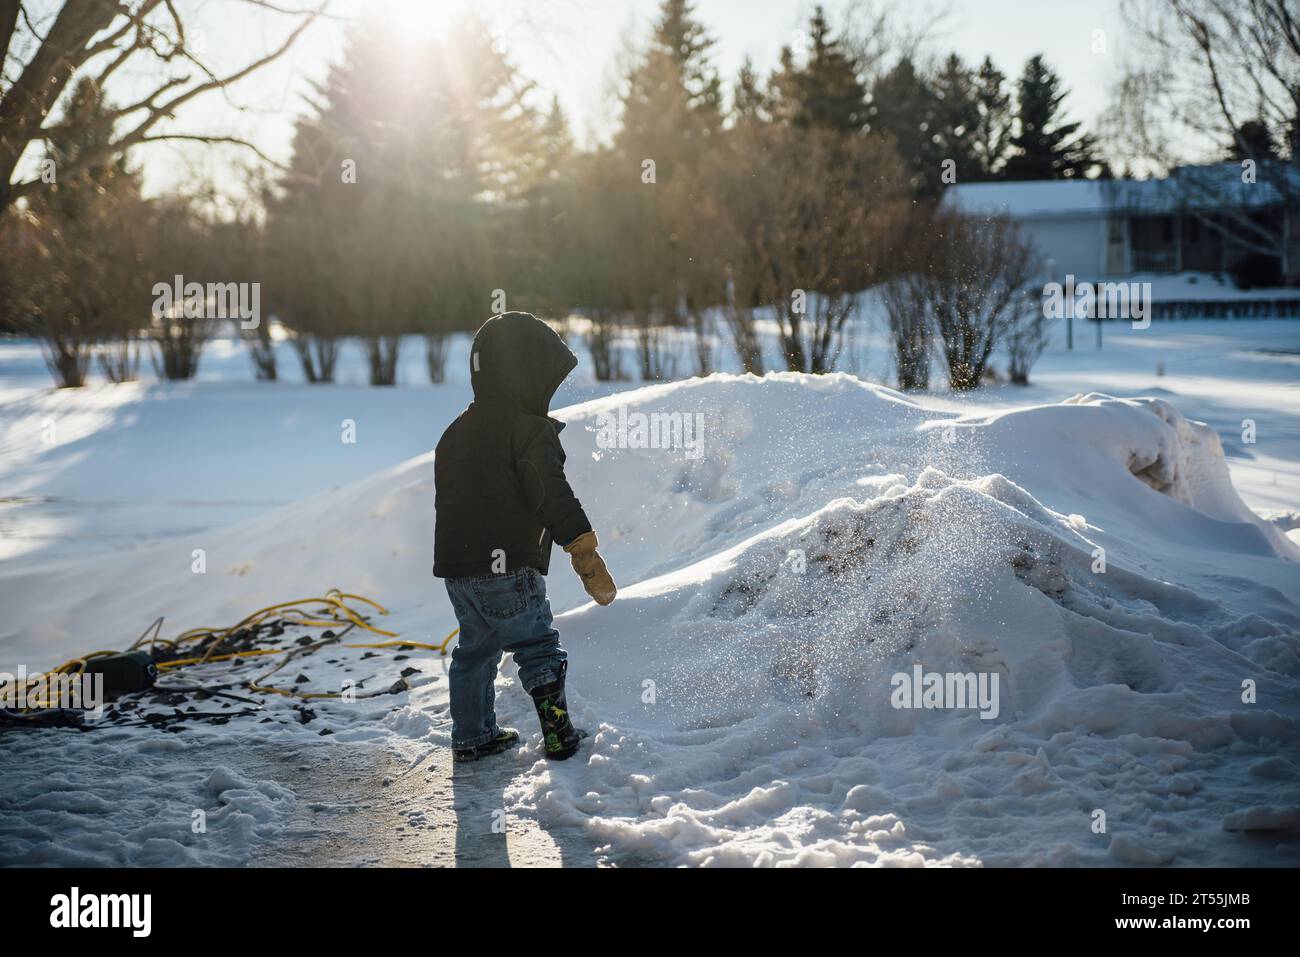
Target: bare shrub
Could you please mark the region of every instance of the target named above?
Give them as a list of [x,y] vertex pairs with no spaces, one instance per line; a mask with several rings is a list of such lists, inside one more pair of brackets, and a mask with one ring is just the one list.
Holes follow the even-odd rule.
[[678,357],[672,349],[670,332],[660,325],[655,324],[651,321],[644,321],[635,328],[635,338],[641,377],[644,381],[660,381],[669,380],[675,377],[678,365]]
[[135,381],[138,377],[141,354],[138,341],[130,333],[120,335],[109,341],[100,344],[95,354],[101,371],[105,378],[116,384]]
[[715,158],[713,186],[732,224],[725,249],[733,283],[729,319],[742,363],[757,360],[750,309],[765,306],[773,308],[778,325],[782,358],[788,370],[818,373],[833,371],[841,350],[844,327],[856,304],[855,292],[881,277],[882,242],[903,210],[902,170],[888,143],[878,138],[848,137],[830,131],[745,122],[734,131],[726,156]]
[[899,389],[906,391],[924,390],[929,388],[932,337],[928,308],[931,283],[926,275],[911,273],[887,284],[881,290],[883,304],[886,312]]
[[626,378],[622,365],[622,354],[617,345],[618,333],[618,326],[610,312],[606,310],[595,310],[590,318],[589,328],[584,337],[586,346],[593,362],[595,378],[599,381],[620,381]]
[[1013,385],[1029,385],[1029,371],[1048,345],[1048,328],[1046,319],[1041,308],[1036,308],[1031,301],[1021,310],[1017,319],[1012,325],[1007,336],[1008,378]]
[[[187,199],[173,198],[157,204],[151,233],[152,243],[149,258],[152,275],[160,281],[170,283],[172,276],[197,277],[202,275],[209,242],[203,222]],[[160,315],[156,311],[148,328],[153,347],[151,362],[158,377],[171,381],[188,380],[196,375],[203,350],[216,325],[208,316],[205,302],[198,316],[186,309],[184,302],[174,302],[172,309]]]
[[1014,224],[1004,218],[981,219],[940,212],[932,220],[934,252],[929,269],[914,276],[925,311],[947,369],[950,386],[959,392],[975,388],[981,383],[990,355],[1033,306],[1032,291],[1041,277],[1038,259],[1032,247],[1023,239]]

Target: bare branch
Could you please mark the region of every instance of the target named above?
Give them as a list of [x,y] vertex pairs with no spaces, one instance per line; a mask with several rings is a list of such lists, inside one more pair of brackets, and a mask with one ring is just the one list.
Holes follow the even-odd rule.
[[[255,146],[237,137],[212,134],[155,134],[154,128],[197,97],[214,90],[225,90],[286,54],[317,18],[328,15],[329,0],[314,0],[310,6],[299,7],[260,0],[239,0],[249,6],[301,19],[278,46],[239,69],[220,76],[187,50],[184,19],[173,0],[79,0],[63,4],[46,36],[17,79],[0,100],[0,209],[40,187],[37,181],[11,183],[19,159],[30,143],[67,130],[69,122],[47,124],[49,113],[78,69],[101,54],[113,54],[95,76],[100,87],[134,56],[147,50],[164,63],[179,58],[196,65],[202,77],[175,76],[160,82],[149,94],[107,114],[113,122],[139,115],[134,126],[110,142],[84,152],[60,174],[71,177],[102,164],[137,144],[173,140],[241,145],[278,167]],[[165,10],[175,34],[145,20],[156,10]],[[8,13],[16,17],[22,6],[10,9],[16,0],[0,0],[0,25]]]
[[20,0],[0,0],[0,63],[4,62],[12,37],[16,29],[20,13],[26,15]]
[[138,142],[142,144],[169,141],[183,141],[196,142],[211,145],[235,145],[249,150],[266,163],[282,171],[288,172],[286,166],[270,157],[254,144],[244,139],[235,136],[195,134],[168,133],[144,137]]

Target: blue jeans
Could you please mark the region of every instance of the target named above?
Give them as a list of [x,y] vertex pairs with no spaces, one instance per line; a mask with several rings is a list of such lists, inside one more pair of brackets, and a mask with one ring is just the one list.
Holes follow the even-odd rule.
[[468,749],[490,741],[501,731],[496,721],[494,682],[503,651],[512,653],[519,670],[520,682],[527,691],[558,681],[565,675],[567,655],[560,645],[541,573],[530,567],[511,572],[449,579],[444,582],[461,629],[449,671],[453,748]]

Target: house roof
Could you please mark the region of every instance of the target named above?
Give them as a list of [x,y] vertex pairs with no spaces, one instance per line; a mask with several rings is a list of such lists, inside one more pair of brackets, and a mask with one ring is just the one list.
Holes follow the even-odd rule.
[[1005,215],[1015,219],[1101,214],[1106,208],[1100,182],[1091,180],[1017,181],[968,183],[952,185],[944,195],[944,205],[970,214]]
[[1117,212],[1154,215],[1174,212],[1181,208],[1205,210],[1224,207],[1263,207],[1278,204],[1287,186],[1293,197],[1300,192],[1300,173],[1294,165],[1278,164],[1257,171],[1257,182],[1242,183],[1242,166],[1232,163],[1204,166],[1179,166],[1167,178],[1140,180],[1076,180],[985,182],[952,185],[943,197],[945,206],[976,215],[1004,215],[1017,219],[1099,216]]

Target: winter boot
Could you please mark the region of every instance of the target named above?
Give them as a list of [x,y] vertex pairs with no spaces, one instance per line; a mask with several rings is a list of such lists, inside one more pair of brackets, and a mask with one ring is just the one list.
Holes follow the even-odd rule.
[[588,736],[586,731],[574,727],[569,717],[563,673],[558,681],[534,689],[531,693],[538,715],[543,737],[545,756],[557,760],[567,759],[578,750],[581,740]]
[[517,731],[507,728],[502,728],[496,737],[475,747],[466,749],[454,749],[453,754],[453,762],[458,763],[472,762],[479,759],[505,751],[517,744],[519,740],[519,735]]

